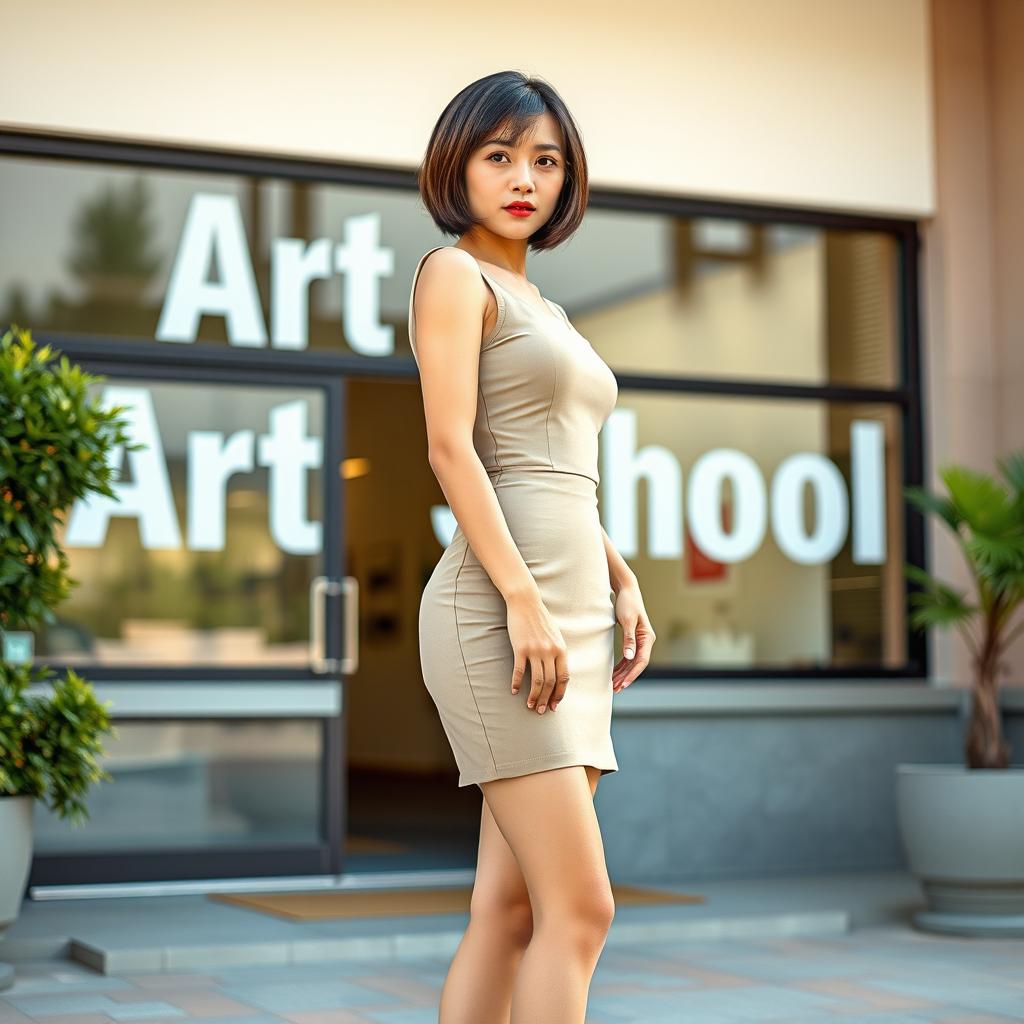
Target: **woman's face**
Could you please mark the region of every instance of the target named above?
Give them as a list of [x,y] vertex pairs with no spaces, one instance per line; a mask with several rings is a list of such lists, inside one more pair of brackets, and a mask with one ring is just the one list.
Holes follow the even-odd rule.
[[[479,147],[470,155],[466,168],[466,179],[471,211],[476,221],[496,234],[509,238],[526,239],[540,228],[553,214],[565,179],[563,140],[557,121],[549,112],[538,116],[532,128],[523,135],[517,147],[492,141]],[[505,207],[518,201],[531,203],[535,211],[524,214],[512,213]],[[502,135],[495,133],[491,139],[500,139]]]

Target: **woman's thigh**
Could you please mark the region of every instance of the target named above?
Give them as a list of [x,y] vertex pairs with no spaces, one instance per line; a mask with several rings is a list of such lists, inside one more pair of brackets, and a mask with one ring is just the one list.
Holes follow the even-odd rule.
[[[529,895],[524,876],[510,846],[496,823],[486,797],[482,803],[478,856],[473,891],[500,904],[529,906]],[[592,800],[601,776],[599,769],[585,765]]]
[[484,794],[481,821],[481,836],[473,898],[480,897],[480,906],[494,902],[528,907],[533,903],[535,918],[537,909],[566,901],[584,914],[594,909],[596,893],[597,912],[610,909],[611,897],[601,839],[593,802],[601,771],[585,764],[480,784]]

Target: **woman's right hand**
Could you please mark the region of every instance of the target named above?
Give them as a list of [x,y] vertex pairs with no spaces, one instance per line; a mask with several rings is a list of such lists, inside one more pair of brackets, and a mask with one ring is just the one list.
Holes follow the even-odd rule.
[[512,681],[512,694],[518,694],[527,661],[530,665],[531,688],[527,703],[529,708],[542,715],[548,706],[554,712],[563,696],[569,680],[566,645],[560,631],[539,596],[531,595],[507,600],[507,626],[514,653],[514,667]]

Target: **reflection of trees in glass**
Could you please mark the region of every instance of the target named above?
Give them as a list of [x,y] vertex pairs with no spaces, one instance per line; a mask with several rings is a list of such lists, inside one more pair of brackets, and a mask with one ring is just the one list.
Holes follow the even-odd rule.
[[80,595],[73,601],[69,620],[102,638],[120,638],[125,620],[173,620],[186,629],[211,630],[226,627],[259,626],[269,644],[302,640],[308,635],[308,582],[318,569],[317,556],[282,555],[272,566],[262,570],[250,566],[243,544],[235,543],[222,551],[190,551],[182,549],[172,565],[165,552],[149,551],[139,545],[137,524],[129,519],[113,519],[103,548],[118,555],[89,562],[90,596]]
[[161,258],[151,250],[152,223],[147,216],[151,193],[143,178],[137,177],[124,190],[109,185],[100,196],[80,209],[72,224],[75,246],[67,264],[72,273],[84,282],[94,298],[117,297],[130,300],[136,297],[159,267]]
[[161,266],[161,258],[153,247],[155,228],[150,211],[152,200],[151,189],[140,175],[122,189],[110,183],[92,200],[79,209],[72,221],[72,247],[66,266],[82,287],[82,298],[74,310],[76,330],[111,330],[116,323],[119,330],[133,330],[124,320],[138,320],[137,330],[146,330],[139,315],[143,310],[142,294]]
[[4,331],[13,325],[31,328],[35,323],[34,315],[30,303],[30,297],[28,291],[22,283],[16,281],[9,287],[2,314],[0,312],[0,332]]
[[[283,552],[269,533],[268,482],[265,468],[246,480],[234,480],[232,490],[250,491],[250,500],[235,506],[229,499],[226,545],[222,550],[190,550],[187,539],[188,466],[182,457],[172,457],[168,469],[176,519],[182,530],[181,547],[171,550],[143,548],[138,520],[133,515],[113,515],[99,548],[70,549],[72,565],[88,583],[70,599],[66,622],[103,641],[124,639],[126,622],[168,621],[172,628],[202,632],[234,627],[259,629],[264,645],[301,643],[309,637],[309,580],[320,571],[320,555],[300,555]],[[120,481],[132,481],[131,460],[125,460]],[[313,486],[310,512],[320,508],[320,491]]]
[[70,224],[70,251],[65,265],[78,285],[78,297],[65,295],[59,288],[51,288],[40,309],[30,310],[24,288],[16,283],[10,287],[0,322],[24,322],[40,329],[87,333],[118,333],[152,337],[159,310],[146,306],[143,295],[164,261],[155,247],[156,228],[152,213],[152,188],[141,175],[122,187],[110,182],[76,211]]

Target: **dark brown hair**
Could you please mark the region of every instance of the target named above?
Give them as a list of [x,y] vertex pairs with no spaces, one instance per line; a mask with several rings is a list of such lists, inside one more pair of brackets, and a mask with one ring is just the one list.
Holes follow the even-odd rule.
[[474,225],[465,180],[465,167],[470,154],[501,129],[514,145],[542,113],[551,112],[563,135],[565,180],[553,215],[528,239],[531,250],[550,250],[571,237],[581,223],[588,202],[588,176],[586,159],[580,133],[572,116],[556,90],[543,79],[514,70],[493,73],[468,84],[448,102],[434,127],[416,178],[424,204],[438,228],[444,233],[459,236]]

